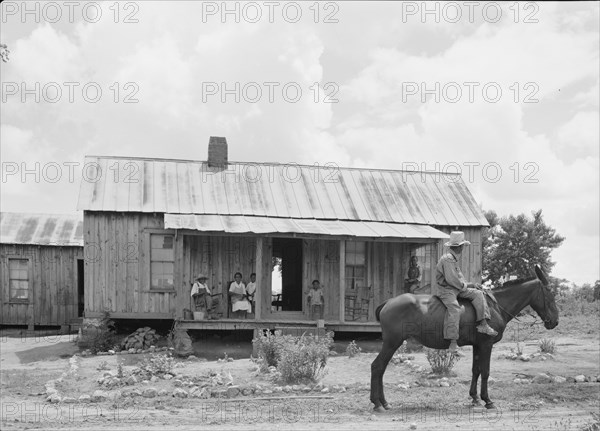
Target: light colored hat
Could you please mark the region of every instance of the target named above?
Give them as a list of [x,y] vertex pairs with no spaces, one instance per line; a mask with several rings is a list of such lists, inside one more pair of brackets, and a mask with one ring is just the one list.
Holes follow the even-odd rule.
[[451,232],[449,241],[445,243],[445,246],[459,246],[464,244],[468,245],[472,244],[468,241],[464,239],[464,232],[460,231],[454,231],[452,232]]
[[204,278],[205,279],[209,278],[207,277],[203,274],[199,274],[195,279],[195,280],[199,280]]

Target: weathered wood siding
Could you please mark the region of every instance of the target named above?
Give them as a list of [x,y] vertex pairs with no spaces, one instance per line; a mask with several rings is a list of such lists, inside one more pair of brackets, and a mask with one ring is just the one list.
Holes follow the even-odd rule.
[[[134,313],[139,315],[146,314],[150,317],[157,317],[157,313],[163,313],[164,317],[173,316],[176,307],[175,292],[150,292],[150,271],[149,242],[151,229],[163,229],[163,214],[129,213],[106,213],[85,211],[84,216],[85,287],[85,309],[86,317],[107,311],[111,313]],[[181,261],[175,258],[175,274],[181,273]],[[182,238],[178,237],[175,242],[175,253]]]
[[[59,246],[20,245],[0,244],[0,266],[1,280],[0,298],[1,304],[0,323],[11,325],[45,325],[54,326],[70,324],[71,319],[77,318],[78,310],[77,277],[77,258],[83,258],[83,247]],[[29,302],[23,303],[10,301],[9,284],[9,258],[27,258],[29,262]]]

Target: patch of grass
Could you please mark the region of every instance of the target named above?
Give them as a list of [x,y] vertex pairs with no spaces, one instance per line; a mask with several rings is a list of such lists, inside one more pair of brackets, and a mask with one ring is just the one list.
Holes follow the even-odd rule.
[[540,352],[554,354],[556,350],[556,345],[555,341],[549,338],[543,338],[538,342]]

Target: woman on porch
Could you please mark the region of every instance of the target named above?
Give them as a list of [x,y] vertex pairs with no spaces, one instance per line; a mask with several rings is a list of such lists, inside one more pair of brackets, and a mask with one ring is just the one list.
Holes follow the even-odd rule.
[[252,311],[251,305],[248,299],[248,295],[244,283],[240,280],[242,280],[242,274],[238,271],[234,276],[234,280],[231,284],[229,290],[229,295],[231,299],[233,317],[240,318],[246,318],[247,314]]

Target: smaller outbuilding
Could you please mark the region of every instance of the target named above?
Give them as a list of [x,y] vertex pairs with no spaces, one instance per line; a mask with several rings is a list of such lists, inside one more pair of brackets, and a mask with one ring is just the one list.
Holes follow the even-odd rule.
[[27,325],[29,330],[37,326],[61,326],[64,330],[83,316],[84,294],[84,278],[83,219],[81,215],[15,213],[1,212],[0,217],[0,325]]

